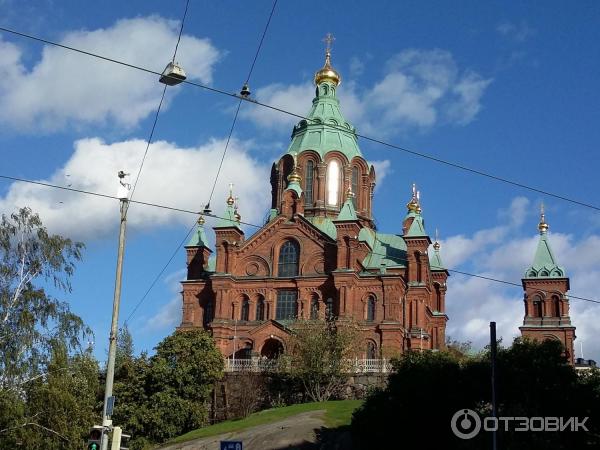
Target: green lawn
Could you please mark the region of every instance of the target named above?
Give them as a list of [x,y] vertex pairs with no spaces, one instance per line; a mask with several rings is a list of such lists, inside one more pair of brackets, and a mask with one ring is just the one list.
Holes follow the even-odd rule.
[[342,401],[336,401],[320,402],[300,404],[284,407],[265,410],[255,413],[243,419],[226,421],[210,426],[192,431],[169,441],[169,443],[179,443],[210,436],[243,430],[255,426],[277,421],[297,414],[310,411],[325,410],[325,422],[328,427],[333,428],[349,424],[351,419],[352,413],[363,401],[357,400],[344,400]]

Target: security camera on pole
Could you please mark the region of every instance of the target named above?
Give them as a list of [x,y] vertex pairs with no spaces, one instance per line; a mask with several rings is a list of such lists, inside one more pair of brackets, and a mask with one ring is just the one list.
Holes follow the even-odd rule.
[[109,439],[108,434],[112,427],[112,422],[111,418],[115,401],[112,394],[113,386],[117,343],[118,325],[118,320],[121,292],[122,270],[123,258],[125,246],[126,217],[128,206],[128,198],[130,186],[124,179],[129,175],[119,170],[118,174],[120,185],[117,195],[120,201],[120,226],[118,250],[113,306],[112,318],[109,342],[109,350],[106,377],[106,382],[102,422],[103,430],[101,444],[101,450],[108,450]]

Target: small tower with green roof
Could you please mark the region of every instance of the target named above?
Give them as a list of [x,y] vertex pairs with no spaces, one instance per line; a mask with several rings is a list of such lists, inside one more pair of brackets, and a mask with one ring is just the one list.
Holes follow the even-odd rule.
[[239,213],[237,203],[233,193],[233,184],[230,184],[229,195],[226,201],[227,206],[217,225],[213,227],[215,234],[215,244],[217,249],[216,268],[216,273],[228,273],[232,268],[235,250],[244,240],[244,233],[241,227],[241,217]]
[[202,214],[198,219],[196,229],[185,247],[187,255],[187,268],[188,272],[187,279],[200,279],[209,269],[209,259],[213,251],[208,246],[208,242],[204,228],[205,220]]
[[542,205],[538,229],[540,235],[533,262],[526,270],[522,282],[525,293],[524,300],[524,306],[525,312],[523,324],[520,328],[521,333],[524,338],[539,340],[551,339],[560,341],[565,349],[565,354],[572,365],[574,361],[574,352],[575,328],[572,324],[569,314],[569,301],[567,293],[570,287],[568,278],[564,268],[559,265],[550,245],[548,234],[549,225],[546,221],[544,209]]

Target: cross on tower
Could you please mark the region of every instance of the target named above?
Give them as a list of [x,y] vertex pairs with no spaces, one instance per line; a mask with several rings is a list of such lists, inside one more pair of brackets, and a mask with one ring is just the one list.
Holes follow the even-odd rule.
[[324,39],[323,38],[323,42],[325,42],[326,46],[325,51],[326,49],[326,54],[330,54],[331,50],[331,46],[335,38],[332,33],[327,33]]

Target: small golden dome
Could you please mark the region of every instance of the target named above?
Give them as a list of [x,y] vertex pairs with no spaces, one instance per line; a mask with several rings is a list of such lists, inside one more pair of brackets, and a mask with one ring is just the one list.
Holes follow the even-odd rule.
[[300,184],[302,178],[298,172],[296,168],[294,168],[294,169],[287,178],[290,183],[294,182]]
[[549,223],[546,223],[545,216],[545,210],[544,205],[542,202],[540,209],[540,221],[538,225],[538,229],[540,233],[544,233],[548,231],[549,227]]
[[230,183],[229,186],[229,195],[226,201],[227,205],[229,206],[233,206],[235,203],[235,199],[233,196],[233,183]]
[[433,245],[433,247],[435,251],[439,251],[439,250],[441,246],[439,242],[437,240]]
[[205,220],[203,215],[200,215],[200,216],[197,221],[197,223],[201,226],[203,226],[205,224]]
[[238,211],[237,208],[234,213],[234,217],[237,222],[240,222],[241,220],[241,216]]
[[412,195],[411,200],[406,204],[407,208],[410,212],[414,212],[420,214],[421,210],[419,198],[419,193],[416,189],[416,185],[417,184],[413,183],[412,188]]
[[337,86],[341,83],[341,76],[331,65],[331,56],[330,52],[327,52],[324,66],[320,70],[316,72],[314,77],[314,81],[317,86],[323,82],[330,82]]

